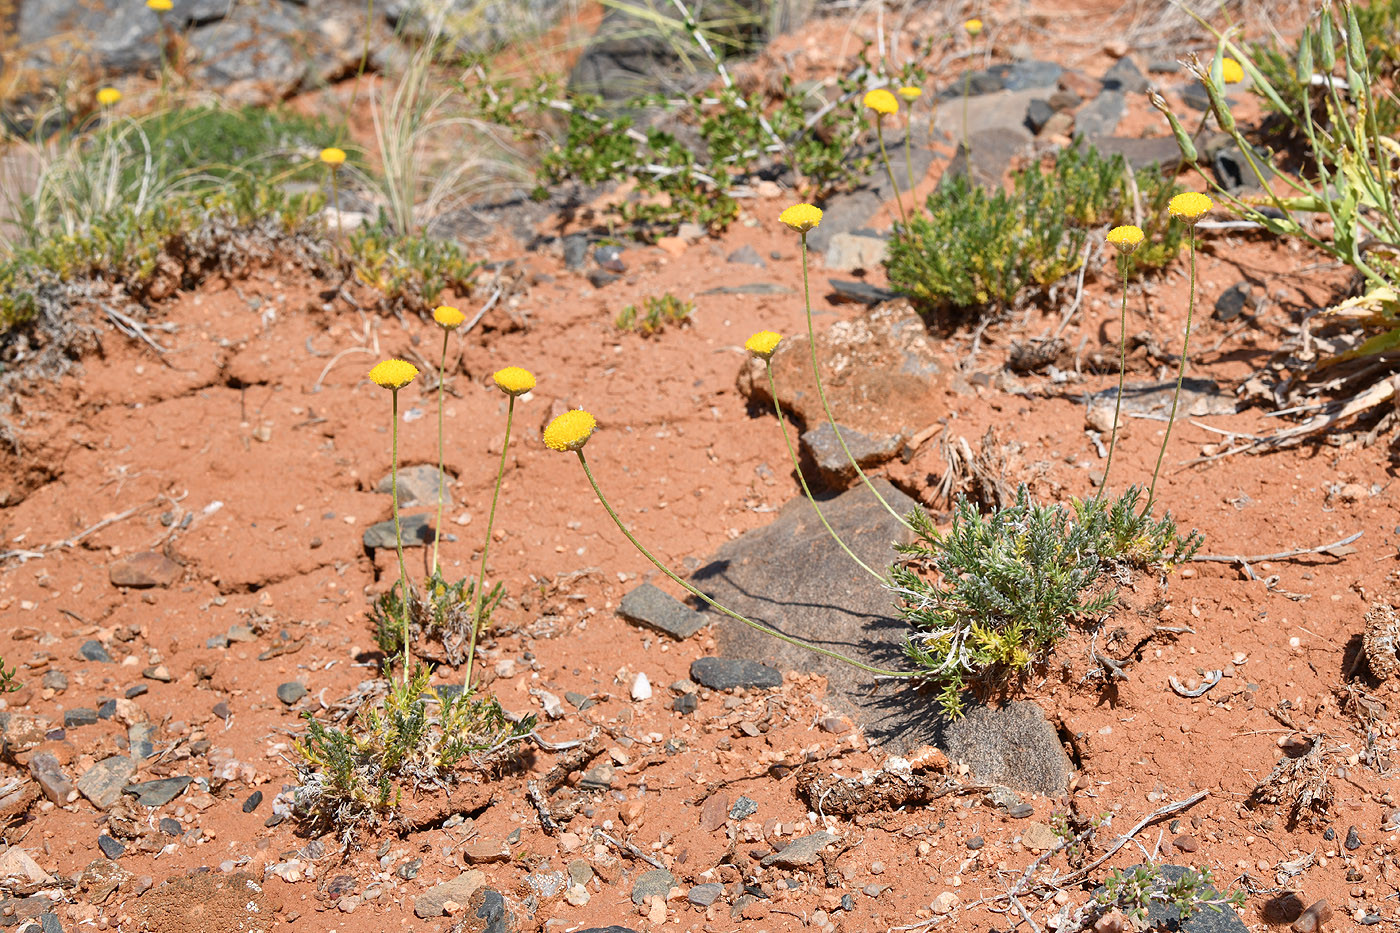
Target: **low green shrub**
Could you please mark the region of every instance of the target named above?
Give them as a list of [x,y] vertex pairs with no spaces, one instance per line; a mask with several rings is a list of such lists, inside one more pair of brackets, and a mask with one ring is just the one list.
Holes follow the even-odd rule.
[[1242,906],[1245,901],[1244,891],[1235,891],[1228,895],[1221,895],[1213,886],[1213,876],[1209,867],[1168,872],[1159,867],[1138,866],[1128,870],[1115,870],[1106,877],[1103,888],[1091,904],[1091,914],[1099,916],[1112,910],[1119,910],[1140,929],[1146,929],[1150,905],[1155,901],[1177,912],[1178,921],[1171,928],[1177,928],[1204,909],[1219,912],[1225,908]]
[[355,229],[346,239],[346,250],[358,280],[382,293],[391,305],[416,313],[430,310],[444,291],[450,289],[460,294],[468,294],[481,263],[470,259],[456,242],[433,237],[421,231],[403,235],[396,233],[381,215],[380,221]]
[[[464,579],[448,584],[436,570],[424,583],[423,592],[411,588],[407,607],[411,637],[420,654],[424,654],[423,641],[430,640],[441,643],[444,662],[456,666],[465,661],[471,632],[475,587],[472,581]],[[387,656],[392,657],[402,652],[404,605],[401,586],[397,582],[371,604],[369,614],[377,645]],[[484,595],[480,626],[483,631],[489,628],[492,614],[505,596],[504,585],[499,582]]]
[[960,175],[931,193],[922,212],[912,213],[907,226],[897,226],[886,263],[891,286],[911,298],[922,312],[989,307],[998,311],[1012,307],[1029,292],[1042,291],[1078,269],[1084,258],[1084,247],[1093,228],[1132,222],[1134,184],[1143,207],[1146,241],[1134,256],[1134,269],[1160,268],[1175,258],[1184,239],[1180,225],[1171,225],[1163,208],[1176,187],[1154,166],[1133,174],[1120,155],[1105,159],[1094,150],[1075,146],[1062,151],[1048,170],[1036,163],[1014,174],[1012,189],[987,191]]
[[649,296],[644,299],[640,308],[634,304],[625,306],[614,322],[619,330],[635,332],[643,336],[653,336],[669,325],[685,324],[695,309],[694,303],[682,301],[669,293],[659,296]]
[[1014,504],[984,516],[966,499],[958,500],[949,532],[940,535],[927,514],[917,509],[909,518],[917,541],[896,548],[906,559],[890,569],[900,613],[913,627],[906,653],[941,691],[939,702],[947,716],[961,715],[964,690],[974,682],[987,683],[1026,669],[1039,660],[1066,634],[1071,620],[1101,616],[1113,606],[1118,595],[1105,574],[1116,564],[1167,570],[1191,557],[1203,541],[1197,531],[1181,537],[1169,514],[1158,520],[1135,511],[1142,492],[1134,486],[1115,500],[1092,499],[1067,506],[1034,504],[1023,484]]

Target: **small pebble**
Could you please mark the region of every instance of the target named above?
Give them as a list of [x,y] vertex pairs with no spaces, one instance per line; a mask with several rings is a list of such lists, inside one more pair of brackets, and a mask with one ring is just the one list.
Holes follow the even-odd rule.
[[966,842],[966,847],[970,850],[977,850],[983,847],[985,843],[984,838],[979,835],[971,838]]
[[1007,812],[1008,816],[1018,819],[1033,816],[1035,811],[1032,805],[1025,803],[1019,803],[1008,807]]
[[257,809],[263,799],[263,793],[260,791],[255,791],[247,798],[242,807],[242,812],[246,813],[250,813]]
[[98,845],[103,854],[110,859],[118,859],[125,851],[125,846],[108,835],[104,834],[98,836]]
[[1357,827],[1353,825],[1348,830],[1344,843],[1345,848],[1350,851],[1354,851],[1360,847],[1362,843]]

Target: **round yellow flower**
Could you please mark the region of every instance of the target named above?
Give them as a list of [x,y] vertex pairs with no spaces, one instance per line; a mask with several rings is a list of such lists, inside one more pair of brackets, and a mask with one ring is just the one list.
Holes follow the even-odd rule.
[[547,447],[561,452],[581,450],[597,426],[596,419],[586,411],[580,409],[567,412],[553,419],[544,431],[543,438]]
[[455,307],[443,305],[435,308],[433,312],[434,321],[446,330],[454,330],[464,322],[465,317],[461,311]]
[[903,86],[898,89],[898,95],[906,101],[911,102],[921,97],[923,92],[921,88],[913,86]]
[[391,359],[380,362],[373,367],[369,374],[371,380],[382,387],[397,390],[407,385],[419,374],[419,370],[412,364],[406,361],[398,359]]
[[121,100],[123,95],[120,91],[112,87],[105,87],[98,90],[96,94],[96,99],[99,104],[104,107],[113,106]]
[[879,88],[866,93],[863,100],[865,106],[880,115],[895,115],[899,109],[897,97],[887,89]]
[[501,369],[494,374],[494,381],[497,387],[506,394],[513,396],[520,396],[534,389],[536,385],[536,379],[532,373],[522,368],[513,366]]
[[347,157],[344,150],[336,147],[328,147],[321,150],[319,157],[322,162],[331,166],[338,166],[344,163]]
[[745,343],[745,347],[752,355],[765,361],[771,359],[783,337],[779,334],[768,330],[763,330],[752,335]]
[[780,215],[778,220],[796,232],[805,233],[815,228],[820,224],[823,214],[821,210],[813,205],[806,203],[799,203],[786,208]]
[[1185,223],[1193,225],[1202,219],[1213,207],[1213,203],[1206,195],[1196,192],[1186,192],[1174,196],[1169,202],[1168,207],[1169,213],[1172,217]]
[[980,19],[976,18],[972,18],[963,23],[963,27],[970,36],[977,36],[983,31],[984,25]]
[[146,7],[157,12],[170,12],[173,8],[172,0],[146,0]]
[[1226,57],[1222,59],[1222,80],[1227,84],[1235,84],[1240,83],[1245,79],[1245,74],[1243,69],[1239,62],[1231,58]]
[[1144,240],[1144,233],[1140,228],[1134,225],[1125,225],[1115,227],[1109,231],[1106,237],[1107,241],[1123,254],[1131,254]]

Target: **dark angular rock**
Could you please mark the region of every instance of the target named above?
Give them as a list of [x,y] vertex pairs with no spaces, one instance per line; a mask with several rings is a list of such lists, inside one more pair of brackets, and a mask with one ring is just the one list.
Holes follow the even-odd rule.
[[588,244],[587,236],[583,234],[571,234],[564,237],[562,241],[563,257],[567,268],[577,271],[582,269],[586,264]]
[[692,680],[711,689],[720,690],[734,689],[738,687],[768,689],[780,687],[782,683],[782,674],[776,669],[755,661],[739,658],[703,657],[693,662],[690,669],[690,676]]
[[729,818],[737,820],[746,819],[758,811],[758,804],[754,801],[746,796],[740,796],[735,801],[728,813]]
[[121,843],[106,834],[103,834],[98,836],[98,845],[104,856],[110,859],[118,859],[125,851],[125,846]]
[[599,267],[607,271],[621,274],[626,272],[627,268],[622,259],[622,250],[614,245],[603,245],[594,250],[594,259]]
[[125,699],[134,699],[148,693],[149,689],[145,684],[137,684],[128,688],[124,693]]
[[753,283],[715,287],[701,291],[700,295],[766,295],[770,296],[795,294],[794,290],[785,286],[774,283],[764,282]]
[[1006,90],[1016,91],[1025,89],[1053,87],[1064,70],[1058,63],[1042,60],[1023,60],[1014,63],[1006,75],[1003,85]]
[[1183,86],[1180,91],[1183,102],[1190,108],[1200,111],[1207,111],[1210,106],[1209,97],[1204,87],[1198,82],[1193,81]]
[[1036,99],[1031,101],[1027,108],[1025,122],[1028,129],[1033,133],[1039,134],[1046,123],[1056,111],[1049,101],[1041,99]]
[[624,595],[617,608],[618,614],[632,622],[648,626],[679,640],[683,640],[693,635],[708,623],[708,619],[650,583],[643,583]]
[[99,718],[105,720],[110,720],[116,715],[116,701],[108,699],[102,702],[96,711]]
[[750,265],[766,269],[766,263],[751,244],[747,244],[730,253],[727,258],[727,262],[734,264]]
[[133,795],[141,805],[154,808],[165,805],[179,796],[192,781],[190,776],[178,776],[144,782],[125,787],[124,792]]
[[242,807],[242,812],[246,813],[250,813],[256,810],[261,803],[264,795],[261,791],[254,791],[245,801]]
[[41,913],[38,918],[40,923],[40,933],[64,933],[64,928],[60,920],[55,913]]
[[125,756],[111,756],[93,765],[77,779],[76,788],[99,809],[104,810],[110,807],[118,800],[127,781],[136,773],[136,763],[132,758]]
[[[1258,181],[1243,152],[1234,146],[1226,146],[1218,149],[1211,154],[1210,159],[1212,170],[1222,188],[1231,193],[1238,193],[1247,189],[1258,187]],[[1256,159],[1257,164],[1266,180],[1271,179],[1274,174],[1267,161]]]
[[1057,112],[1071,111],[1082,103],[1082,98],[1072,90],[1062,89],[1057,89],[1050,96],[1047,101],[1052,109]]
[[1126,93],[1144,93],[1151,84],[1130,56],[1124,56],[1118,60],[1105,74],[1102,79],[1104,87],[1111,90],[1116,90]]
[[687,900],[691,905],[702,908],[709,907],[723,895],[724,885],[717,883],[707,883],[692,887],[687,893]]
[[621,279],[619,275],[599,269],[595,269],[590,271],[587,275],[587,279],[592,286],[600,289]]
[[[802,448],[815,464],[824,482],[831,487],[844,488],[858,481],[858,476],[847,454],[847,450],[864,471],[894,459],[898,454],[904,439],[902,434],[873,435],[841,425],[839,440],[836,430],[830,422],[823,421],[814,428],[803,433],[800,438]],[[844,439],[845,447],[840,444]]]
[[1076,115],[1076,136],[1091,138],[1113,135],[1126,109],[1126,99],[1123,91],[1105,88],[1096,98],[1081,109]]
[[69,681],[66,673],[58,670],[47,670],[41,678],[41,686],[46,689],[50,689],[57,693],[62,693],[69,687]]
[[160,820],[158,824],[158,829],[167,836],[177,837],[183,834],[183,828],[177,819],[166,817]]
[[673,710],[684,715],[688,715],[695,712],[698,707],[698,696],[694,693],[687,693],[673,699]]
[[1220,295],[1214,305],[1214,317],[1221,322],[1228,322],[1233,320],[1241,314],[1250,298],[1252,291],[1252,285],[1247,281],[1241,281],[1232,286]]
[[677,883],[672,873],[664,869],[651,869],[638,876],[631,889],[631,899],[634,904],[640,905],[645,903],[650,897],[657,896],[665,899],[670,890]]
[[899,298],[899,294],[892,290],[878,287],[859,281],[827,279],[837,300],[868,305],[875,305]]
[[1141,170],[1155,164],[1165,172],[1172,170],[1180,160],[1180,151],[1173,137],[1147,137],[1143,138],[1108,136],[1092,136],[1085,140],[1106,158],[1121,154],[1134,170]]
[[85,660],[103,663],[113,663],[113,659],[99,640],[88,640],[82,644],[79,650],[80,656]]
[[[970,130],[966,147],[961,142],[961,133],[956,137],[959,141],[957,150],[939,180],[940,187],[951,184],[955,178],[965,177],[975,185],[988,189],[1000,188],[1013,161],[1029,149],[1033,141],[1030,131],[1024,125],[1025,109],[1019,109],[1020,119],[1008,115],[1007,120],[1015,120],[1014,124]],[[1032,98],[1025,101],[1021,108],[1029,107]],[[969,147],[973,156],[969,160]]]
[[93,709],[80,707],[64,711],[64,728],[72,728],[96,724],[98,720],[98,712]]
[[763,867],[800,868],[817,864],[820,860],[820,853],[826,846],[837,841],[838,837],[826,831],[817,831],[808,835],[799,837],[779,851],[763,857],[760,862]]
[[1357,827],[1353,825],[1349,827],[1344,843],[1344,847],[1349,851],[1354,851],[1360,847],[1362,843]]
[[[425,513],[401,515],[400,520],[404,548],[431,546],[433,539],[433,530],[431,524],[431,517]],[[384,549],[391,550],[396,548],[394,521],[390,519],[375,524],[366,529],[363,535],[363,545],[367,550]]]

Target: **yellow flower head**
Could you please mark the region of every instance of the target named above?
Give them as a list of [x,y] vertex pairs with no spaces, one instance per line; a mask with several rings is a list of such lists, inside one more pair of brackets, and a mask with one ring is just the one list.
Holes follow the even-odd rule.
[[887,89],[879,88],[866,93],[863,100],[865,106],[880,115],[895,115],[899,109],[897,97]]
[[529,371],[519,367],[505,367],[496,372],[493,377],[497,387],[506,394],[512,396],[520,396],[534,389],[536,385],[535,376]]
[[586,411],[580,409],[569,411],[553,419],[544,431],[543,438],[547,447],[561,452],[581,450],[597,426],[596,419]]
[[1106,237],[1107,241],[1123,254],[1130,254],[1144,241],[1144,233],[1140,228],[1134,225],[1125,225],[1115,227],[1109,231]]
[[446,330],[454,330],[464,322],[465,317],[461,311],[455,307],[443,305],[435,308],[433,312],[434,321]]
[[106,107],[112,106],[119,102],[122,98],[122,93],[114,87],[105,87],[97,90],[96,99],[99,105]]
[[782,338],[780,334],[767,330],[763,330],[752,335],[745,343],[745,347],[752,355],[765,361],[770,359],[775,352]]
[[780,215],[780,221],[795,232],[805,233],[815,228],[820,224],[823,214],[821,210],[813,205],[806,203],[799,203],[786,208]]
[[419,370],[412,364],[406,361],[398,359],[391,359],[380,362],[373,367],[369,374],[371,380],[382,387],[397,390],[407,385],[419,374]]
[[329,147],[321,150],[319,157],[322,162],[333,167],[341,165],[345,162],[347,157],[344,150],[336,147]]
[[1245,77],[1244,71],[1239,62],[1231,58],[1226,57],[1222,59],[1222,80],[1227,84],[1237,84],[1242,82]]
[[898,89],[898,95],[906,101],[911,102],[919,98],[923,93],[921,88],[913,86],[903,86]]
[[146,4],[147,8],[157,12],[170,12],[173,8],[172,0],[146,0]]
[[1213,207],[1211,200],[1205,195],[1197,192],[1185,192],[1172,197],[1168,205],[1169,214],[1174,218],[1188,224],[1193,225],[1203,218]]
[[975,37],[983,31],[984,25],[980,19],[976,18],[972,18],[963,23],[963,27],[968,34]]

